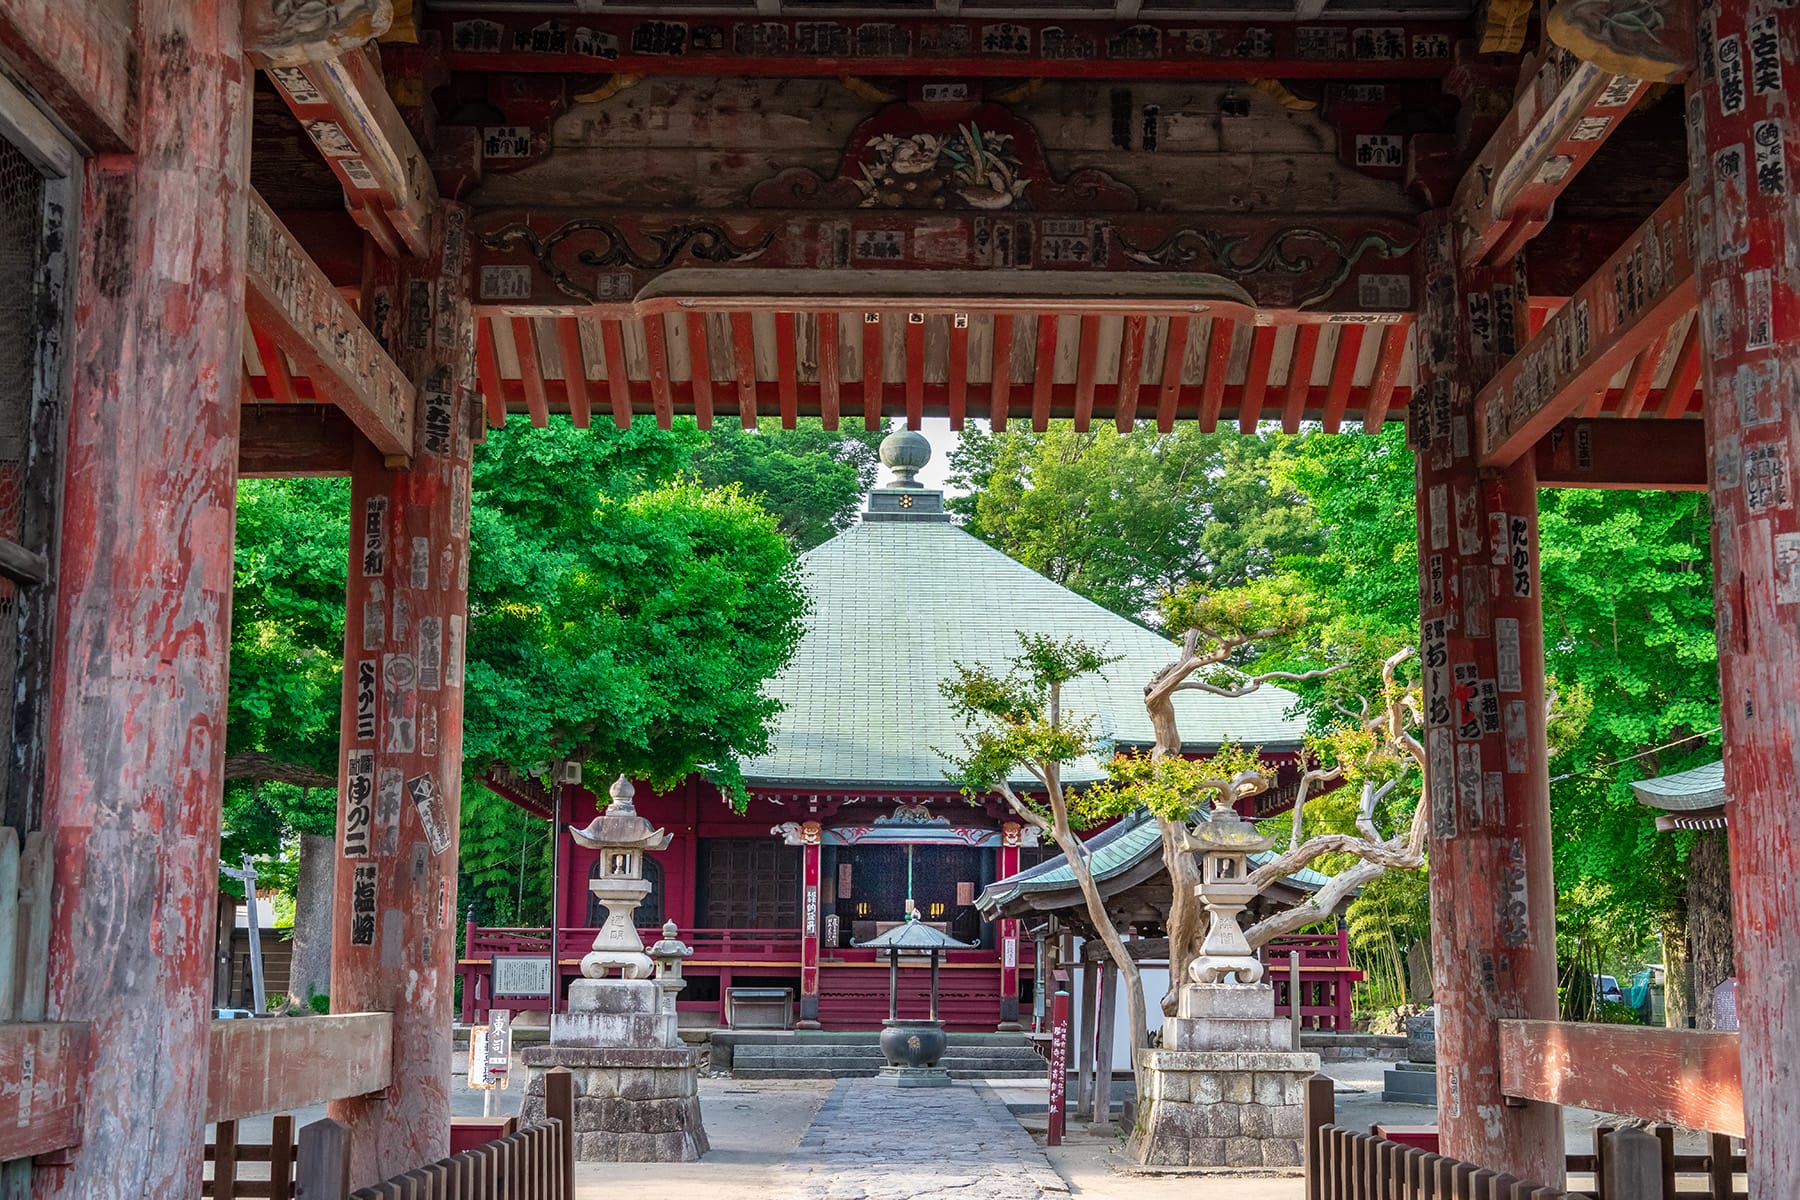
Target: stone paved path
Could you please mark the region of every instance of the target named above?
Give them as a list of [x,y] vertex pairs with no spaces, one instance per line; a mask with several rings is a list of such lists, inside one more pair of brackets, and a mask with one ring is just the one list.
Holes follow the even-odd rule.
[[942,1089],[900,1089],[867,1078],[840,1081],[819,1111],[783,1172],[783,1193],[797,1200],[1063,1200],[1069,1189],[1019,1122],[984,1086],[960,1082]]

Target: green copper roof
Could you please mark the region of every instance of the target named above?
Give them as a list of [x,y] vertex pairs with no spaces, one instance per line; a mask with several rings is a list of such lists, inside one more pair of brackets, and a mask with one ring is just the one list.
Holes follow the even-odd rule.
[[1679,812],[1699,811],[1723,805],[1727,799],[1724,782],[1722,761],[1652,779],[1633,782],[1631,786],[1641,803],[1661,810]]
[[865,941],[852,943],[859,948],[894,949],[904,950],[963,949],[977,948],[969,944],[958,941],[933,926],[910,918]]
[[[1085,841],[1090,853],[1090,868],[1097,883],[1103,884],[1124,874],[1153,856],[1160,862],[1161,852],[1160,830],[1152,814],[1142,808]],[[976,905],[991,920],[1002,908],[1024,894],[1073,890],[1077,885],[1065,857],[1060,855],[987,886],[976,900]],[[1329,878],[1307,867],[1287,877],[1289,882],[1309,890],[1323,886]],[[1273,860],[1275,854],[1267,851],[1251,855],[1250,862],[1258,866]]]
[[[1017,648],[1020,631],[1079,637],[1124,657],[1099,678],[1076,681],[1064,693],[1067,711],[1096,718],[1096,729],[1121,744],[1148,746],[1154,737],[1142,700],[1143,685],[1178,652],[1174,643],[1081,597],[1000,553],[945,520],[939,492],[883,488],[870,499],[874,516],[803,556],[805,584],[814,601],[807,630],[790,666],[766,688],[783,705],[769,754],[742,764],[752,784],[943,788],[946,763],[936,750],[958,751],[961,726],[939,694],[938,683],[952,673],[956,662],[1001,665]],[[1287,715],[1293,695],[1268,687],[1240,700],[1185,693],[1177,701],[1181,727],[1192,748],[1211,748],[1228,739],[1271,750],[1293,749],[1302,739],[1303,722]],[[1100,764],[1089,761],[1064,772],[1071,783],[1100,777]]]

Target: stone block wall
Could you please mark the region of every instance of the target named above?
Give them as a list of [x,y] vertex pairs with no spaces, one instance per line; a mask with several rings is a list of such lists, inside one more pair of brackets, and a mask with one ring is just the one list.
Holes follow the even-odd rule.
[[530,1071],[520,1115],[524,1121],[542,1117],[544,1101],[544,1075],[547,1069],[568,1069],[573,1076],[575,1117],[574,1146],[577,1160],[601,1162],[679,1162],[696,1160],[709,1149],[701,1119],[698,1092],[698,1049],[615,1049],[552,1046],[530,1048],[520,1053]]
[[1190,1052],[1151,1050],[1142,1052],[1146,1095],[1127,1146],[1128,1157],[1145,1166],[1299,1171],[1303,1164],[1305,1080],[1319,1070],[1319,1056],[1302,1052]]

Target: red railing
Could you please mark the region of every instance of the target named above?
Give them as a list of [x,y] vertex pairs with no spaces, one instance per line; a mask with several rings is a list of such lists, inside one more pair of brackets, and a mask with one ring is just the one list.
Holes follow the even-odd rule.
[[1364,974],[1352,967],[1346,929],[1334,933],[1292,935],[1269,942],[1261,949],[1270,982],[1274,985],[1277,1016],[1290,1014],[1292,983],[1289,967],[1291,952],[1298,952],[1300,969],[1299,996],[1301,1026],[1308,1029],[1348,1032],[1352,1029],[1352,987]]

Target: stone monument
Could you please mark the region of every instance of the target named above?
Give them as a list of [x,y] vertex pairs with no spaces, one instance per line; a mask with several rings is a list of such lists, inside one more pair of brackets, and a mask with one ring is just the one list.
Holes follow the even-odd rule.
[[643,853],[665,849],[672,838],[636,813],[632,785],[621,776],[610,788],[611,805],[584,829],[570,831],[577,844],[601,851],[600,870],[589,886],[608,914],[581,966],[582,978],[570,984],[567,1011],[553,1016],[550,1045],[525,1049],[520,1056],[531,1070],[521,1114],[528,1120],[542,1115],[545,1070],[566,1069],[575,1074],[575,1156],[583,1161],[668,1162],[697,1160],[708,1148],[698,1101],[699,1051],[679,1039],[674,998],[685,985],[680,966],[694,951],[679,941],[673,921],[663,927],[663,938],[646,953],[632,916],[651,886],[643,877]]
[[1249,856],[1274,844],[1230,808],[1209,808],[1182,832],[1181,849],[1202,859],[1198,893],[1210,913],[1209,932],[1178,996],[1177,1016],[1164,1019],[1160,1048],[1140,1051],[1145,1090],[1126,1153],[1145,1166],[1297,1170],[1302,1166],[1304,1081],[1319,1070],[1319,1056],[1292,1050],[1288,1020],[1275,1017],[1273,987],[1262,979],[1264,969],[1244,937],[1237,917],[1258,892],[1250,880]]

